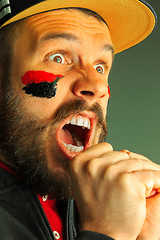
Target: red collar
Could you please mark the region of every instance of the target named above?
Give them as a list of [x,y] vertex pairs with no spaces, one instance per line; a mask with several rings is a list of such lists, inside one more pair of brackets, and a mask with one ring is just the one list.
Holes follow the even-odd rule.
[[0,160],[0,168],[2,168],[3,169],[17,178],[18,178],[17,174],[14,172],[13,171],[11,168],[2,162]]

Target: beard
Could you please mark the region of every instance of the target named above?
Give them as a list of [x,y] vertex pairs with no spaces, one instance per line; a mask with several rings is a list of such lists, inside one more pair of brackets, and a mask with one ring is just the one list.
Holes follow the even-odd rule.
[[[97,103],[90,108],[83,100],[79,100],[68,102],[59,108],[50,121],[44,124],[40,123],[39,119],[35,116],[29,114],[22,104],[23,100],[18,96],[9,84],[9,80],[7,78],[3,87],[2,96],[0,107],[0,147],[2,160],[10,166],[17,174],[21,179],[25,185],[33,189],[38,194],[43,195],[48,195],[52,198],[60,200],[69,198],[72,194],[71,187],[71,183],[69,173],[69,160],[67,159],[61,154],[54,138],[54,128],[64,119],[73,114],[77,114],[85,110],[94,112],[98,118],[96,129],[101,129],[101,133],[99,134],[97,143],[103,141],[107,132],[106,122],[101,108]],[[53,167],[49,169],[46,150],[48,139],[52,137],[53,139],[53,145],[51,152],[54,157],[54,163],[66,170],[62,172],[57,172]]]

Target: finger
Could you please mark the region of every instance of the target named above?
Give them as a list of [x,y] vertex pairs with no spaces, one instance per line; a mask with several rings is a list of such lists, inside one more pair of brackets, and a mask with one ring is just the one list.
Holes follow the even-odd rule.
[[[97,152],[95,151],[91,151],[91,153],[86,151],[87,153],[86,155],[82,156],[78,156],[72,160],[72,164],[71,168],[79,174],[87,174],[93,177],[96,176],[98,177],[98,173],[99,175],[105,168],[111,164],[113,164],[118,161],[126,159],[129,159],[129,157],[126,153],[122,152],[114,151],[111,152],[111,151],[103,153],[103,151],[100,151],[100,149],[98,145],[97,146]],[[96,148],[92,148],[93,150]]]
[[101,155],[97,158],[94,158],[88,161],[87,160],[83,166],[82,166],[81,170],[87,173],[91,176],[98,176],[102,175],[102,174],[106,169],[107,168],[111,166],[114,166],[115,163],[120,162],[122,161],[120,160],[124,160],[124,163],[127,159],[129,162],[129,157],[126,153],[115,151],[111,152],[108,152]]
[[83,152],[77,155],[71,160],[71,163],[77,161],[75,160],[82,161],[87,161],[93,158],[94,158],[98,157],[97,158],[104,153],[108,152],[112,152],[113,150],[113,148],[111,144],[105,142],[101,143],[100,143],[96,145],[90,147]]
[[108,166],[104,172],[105,176],[108,178],[113,180],[114,179],[122,173],[126,173],[138,171],[154,170],[159,171],[159,175],[160,173],[160,167],[158,164],[157,166],[153,163],[145,160],[143,159],[130,159],[128,160],[123,160],[119,161],[112,165]]
[[149,160],[148,158],[142,155],[137,153],[131,152],[128,150],[125,149],[120,151],[125,152],[129,155],[130,158],[138,158],[142,159]]
[[126,152],[130,158],[135,159],[142,159],[146,160],[155,165],[155,167],[160,168],[160,165],[153,162],[151,160],[144,156],[143,155],[131,152],[130,152],[127,150],[122,150],[122,152]]
[[145,196],[146,198],[150,197],[154,189],[155,190],[158,192],[159,192],[160,186],[160,171],[154,170],[146,170],[144,171],[138,171],[130,173],[131,174],[135,176],[139,181],[140,182],[143,184],[144,188],[145,192],[144,190]]

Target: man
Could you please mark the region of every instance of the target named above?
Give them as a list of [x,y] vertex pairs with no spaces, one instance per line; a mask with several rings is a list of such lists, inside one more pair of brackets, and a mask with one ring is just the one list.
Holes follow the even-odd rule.
[[105,119],[110,93],[108,83],[108,77],[112,66],[114,54],[130,47],[143,40],[152,30],[155,24],[155,15],[147,3],[135,0],[125,1],[97,1],[91,3],[84,1],[64,1],[56,2],[52,0],[40,1],[3,1],[1,3],[1,27],[0,38],[2,49],[0,57],[1,106],[1,148],[0,201],[1,207],[0,236],[2,240],[15,239],[75,239],[79,240],[102,239],[130,240],[134,239],[151,239],[158,240],[160,236],[159,223],[160,217],[159,208],[160,202],[159,193],[160,185],[159,166],[143,156],[126,150],[114,151],[111,145],[103,142],[107,130]]

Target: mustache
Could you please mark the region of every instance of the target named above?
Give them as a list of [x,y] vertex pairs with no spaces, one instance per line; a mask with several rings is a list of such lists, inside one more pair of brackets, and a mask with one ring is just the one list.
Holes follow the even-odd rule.
[[101,107],[98,103],[96,103],[92,106],[88,106],[88,105],[85,100],[73,100],[67,102],[61,106],[59,108],[54,115],[52,119],[49,123],[49,125],[52,125],[60,123],[63,120],[71,115],[79,114],[83,111],[87,111],[95,113],[97,117],[97,126],[102,128],[104,135],[104,137],[107,133],[107,127],[106,120]]

